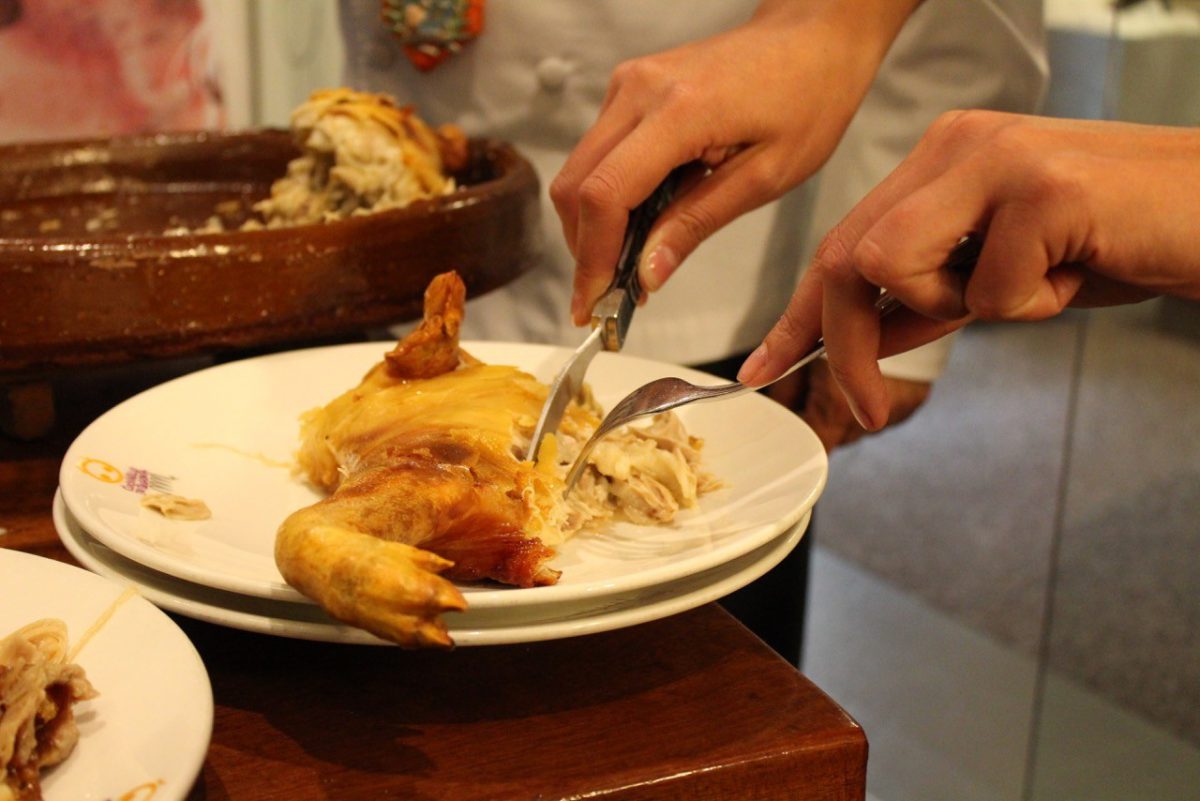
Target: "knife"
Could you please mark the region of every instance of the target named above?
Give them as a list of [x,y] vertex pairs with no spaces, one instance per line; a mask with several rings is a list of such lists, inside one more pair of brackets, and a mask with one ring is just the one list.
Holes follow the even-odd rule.
[[592,331],[570,356],[554,380],[532,436],[526,459],[536,462],[541,443],[546,435],[557,430],[569,402],[580,394],[586,372],[595,355],[602,350],[617,352],[622,348],[641,292],[637,266],[649,232],[654,223],[674,198],[684,173],[690,170],[691,164],[674,169],[653,192],[630,213],[622,249],[612,281],[593,309],[591,320]]

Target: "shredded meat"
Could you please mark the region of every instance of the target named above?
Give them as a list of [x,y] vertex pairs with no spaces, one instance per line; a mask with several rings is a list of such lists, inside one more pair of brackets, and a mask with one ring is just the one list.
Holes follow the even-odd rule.
[[42,769],[58,764],[71,755],[79,736],[73,713],[73,705],[97,695],[80,666],[65,660],[66,628],[59,620],[42,620],[21,629],[0,640],[0,800],[37,801],[41,798],[39,776]]
[[[410,106],[400,106],[391,96],[340,89],[316,91],[291,114],[291,131],[303,154],[289,162],[286,173],[272,184],[270,196],[253,205],[254,215],[241,226],[243,230],[286,227],[330,221],[407,206],[416,201],[450,194],[457,187],[451,174],[467,165],[470,145],[462,130],[450,124],[431,129]],[[220,208],[198,232],[213,233],[227,230]],[[195,233],[184,225],[164,231],[168,236]]]
[[304,153],[289,164],[287,174],[273,185],[271,196],[254,206],[268,229],[323,221],[407,206],[414,201],[453,192],[456,183],[448,174],[466,164],[466,137],[453,125],[433,130],[407,106],[400,106],[389,96],[339,89],[318,91],[292,113],[292,130]]

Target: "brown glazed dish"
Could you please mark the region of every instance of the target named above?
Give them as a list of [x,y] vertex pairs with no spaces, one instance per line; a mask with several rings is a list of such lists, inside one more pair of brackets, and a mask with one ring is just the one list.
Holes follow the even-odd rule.
[[270,230],[164,236],[169,227],[201,227],[218,209],[227,228],[236,230],[298,152],[286,130],[267,130],[234,134],[192,133],[0,147],[0,375],[34,374],[68,367],[109,364],[336,337],[419,316],[423,290],[435,274],[455,268],[474,297],[511,280],[532,264],[539,246],[539,185],[531,165],[508,144],[472,140],[470,166],[456,177],[461,188],[451,195],[399,209],[322,224]]

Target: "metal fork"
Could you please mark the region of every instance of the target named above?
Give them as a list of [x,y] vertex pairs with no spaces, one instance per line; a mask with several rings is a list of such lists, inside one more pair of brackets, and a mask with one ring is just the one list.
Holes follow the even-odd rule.
[[[750,387],[737,381],[717,385],[699,386],[678,377],[668,377],[652,381],[633,391],[613,407],[577,455],[566,477],[564,495],[574,487],[586,466],[587,458],[599,440],[617,428],[639,418],[670,410],[688,404],[730,398],[760,389],[785,378],[826,353],[823,337],[817,340],[815,347],[773,381],[758,387]],[[982,238],[972,234],[961,238],[946,260],[944,267],[967,278],[974,267],[982,247]],[[881,319],[889,315],[903,304],[893,296],[884,291],[875,303]]]

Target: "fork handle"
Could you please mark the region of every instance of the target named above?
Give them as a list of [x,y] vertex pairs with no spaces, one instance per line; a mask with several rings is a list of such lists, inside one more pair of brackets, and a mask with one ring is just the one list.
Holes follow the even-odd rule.
[[[816,341],[812,349],[789,367],[786,371],[770,381],[753,387],[754,390],[759,390],[777,382],[799,370],[825,354],[826,349],[823,336]],[[882,320],[902,306],[899,300],[886,292],[882,292],[875,304],[880,319]]]
[[[970,233],[961,237],[943,264],[943,268],[955,273],[964,283],[971,276],[982,249],[983,239],[979,234]],[[754,388],[759,389],[774,383],[788,376],[825,354],[825,345],[823,336],[817,340],[812,349],[778,377],[767,383]],[[885,291],[881,293],[875,304],[880,319],[884,319],[903,305],[896,297]]]

